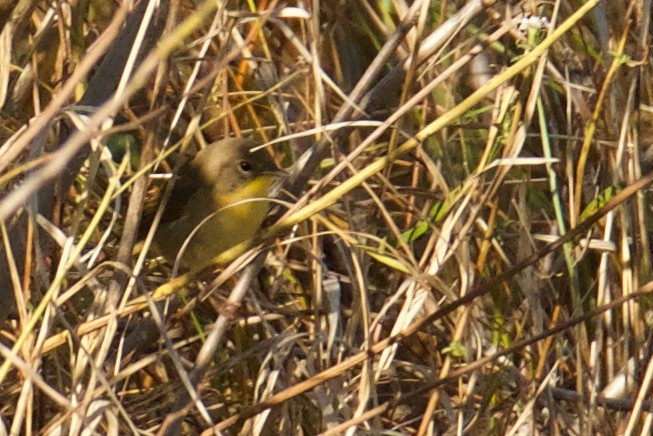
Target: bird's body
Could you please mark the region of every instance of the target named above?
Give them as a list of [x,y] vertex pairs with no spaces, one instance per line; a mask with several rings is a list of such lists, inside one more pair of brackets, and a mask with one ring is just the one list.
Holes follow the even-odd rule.
[[205,263],[232,247],[255,236],[268,212],[269,204],[265,199],[274,180],[280,171],[266,150],[250,151],[257,144],[245,139],[226,139],[212,144],[198,153],[196,157],[181,168],[154,240],[155,249],[171,262],[175,262],[179,254],[183,266],[191,268]]

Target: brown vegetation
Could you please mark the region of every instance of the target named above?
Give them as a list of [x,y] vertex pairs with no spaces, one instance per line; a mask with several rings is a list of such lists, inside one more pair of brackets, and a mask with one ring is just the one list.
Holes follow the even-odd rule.
[[[653,179],[653,94],[650,45],[651,0],[575,0],[544,2],[504,0],[249,2],[207,0],[111,1],[95,0],[46,1],[0,0],[0,301],[0,433],[151,433],[336,434],[393,431],[403,434],[593,434],[650,434],[653,422],[650,209],[646,192]],[[231,135],[256,138],[291,172],[259,237],[179,274],[149,251],[158,209],[180,160],[211,142]]]

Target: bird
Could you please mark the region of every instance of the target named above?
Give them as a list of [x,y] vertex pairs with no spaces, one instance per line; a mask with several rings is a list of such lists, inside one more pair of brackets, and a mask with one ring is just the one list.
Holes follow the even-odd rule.
[[268,195],[275,181],[286,174],[276,165],[271,155],[251,139],[229,138],[212,143],[199,152],[194,158],[181,166],[154,238],[153,248],[170,262],[189,268],[204,264],[234,246],[255,236],[268,213],[269,205]]

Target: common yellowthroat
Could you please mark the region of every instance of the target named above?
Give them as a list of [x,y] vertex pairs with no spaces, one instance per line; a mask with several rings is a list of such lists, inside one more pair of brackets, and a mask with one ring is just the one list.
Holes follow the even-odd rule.
[[191,267],[204,263],[237,244],[255,236],[268,212],[269,202],[265,200],[274,181],[284,173],[274,162],[269,153],[265,149],[251,150],[258,144],[248,139],[224,139],[208,146],[180,168],[174,187],[154,239],[154,248],[173,264],[179,254],[182,266]]

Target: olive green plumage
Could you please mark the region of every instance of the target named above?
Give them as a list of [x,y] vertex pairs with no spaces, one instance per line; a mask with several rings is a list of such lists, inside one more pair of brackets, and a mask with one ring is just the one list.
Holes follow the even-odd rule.
[[181,251],[181,264],[190,268],[206,262],[232,247],[254,236],[268,212],[269,204],[265,199],[274,180],[281,172],[266,149],[252,150],[257,144],[247,139],[225,139],[209,145],[181,168],[155,237],[154,244],[156,250],[173,263]]

